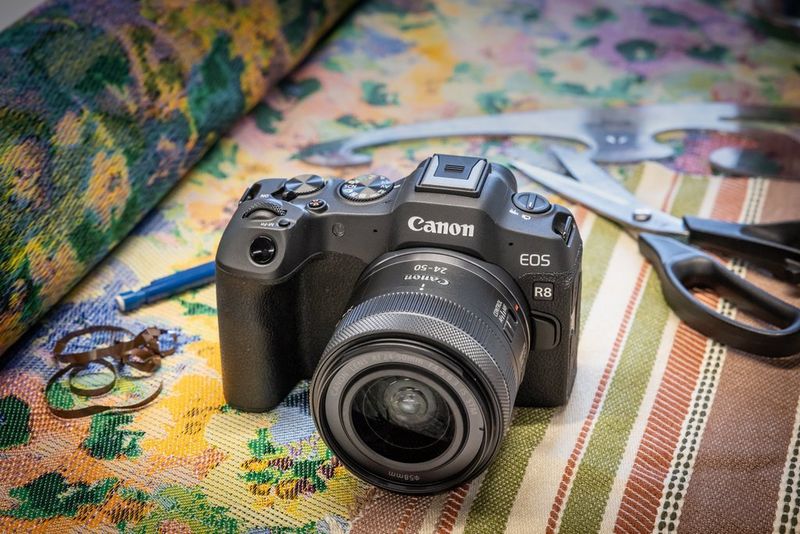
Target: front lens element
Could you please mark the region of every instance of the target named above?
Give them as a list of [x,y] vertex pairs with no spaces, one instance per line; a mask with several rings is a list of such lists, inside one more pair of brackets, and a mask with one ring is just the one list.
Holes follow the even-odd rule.
[[432,388],[413,378],[396,376],[378,378],[363,386],[356,394],[351,407],[353,426],[359,437],[369,448],[382,456],[394,461],[408,463],[420,463],[435,459],[448,449],[454,437],[454,416],[446,401]]

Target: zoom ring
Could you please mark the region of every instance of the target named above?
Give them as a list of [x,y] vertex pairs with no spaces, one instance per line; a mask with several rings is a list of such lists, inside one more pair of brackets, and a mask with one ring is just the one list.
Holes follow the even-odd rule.
[[[466,356],[486,377],[497,395],[504,423],[510,423],[512,400],[517,394],[518,380],[510,363],[514,361],[511,344],[504,338],[498,336],[495,328],[491,328],[485,320],[454,302],[435,295],[409,292],[396,292],[377,296],[361,303],[349,310],[338,325],[325,351],[323,358],[337,350],[341,344],[365,335],[373,336],[398,332],[411,335],[422,335],[438,341],[455,352]],[[491,354],[509,353],[508,357],[494,359]]]

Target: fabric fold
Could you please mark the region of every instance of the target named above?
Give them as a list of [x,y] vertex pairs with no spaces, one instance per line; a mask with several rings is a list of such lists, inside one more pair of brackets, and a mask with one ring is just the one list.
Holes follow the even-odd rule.
[[237,119],[261,100],[269,87],[302,60],[321,36],[353,4],[354,0],[148,1],[52,0],[0,33],[0,181],[0,355],[119,242]]

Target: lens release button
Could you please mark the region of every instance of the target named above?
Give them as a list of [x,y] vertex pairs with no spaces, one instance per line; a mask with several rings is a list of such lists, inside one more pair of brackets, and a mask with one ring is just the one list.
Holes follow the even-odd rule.
[[514,336],[516,329],[516,322],[508,320],[503,324],[503,331],[509,341],[513,341]]
[[270,238],[266,236],[260,236],[255,238],[251,244],[249,252],[250,257],[256,264],[265,265],[273,260],[276,252],[276,247],[274,241]]
[[535,214],[539,214],[548,211],[551,207],[551,205],[547,199],[535,193],[529,192],[522,192],[514,195],[512,199],[514,205],[523,212]]

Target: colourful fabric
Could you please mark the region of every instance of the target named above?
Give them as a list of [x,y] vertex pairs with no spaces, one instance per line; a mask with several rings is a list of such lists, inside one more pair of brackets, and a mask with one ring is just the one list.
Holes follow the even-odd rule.
[[353,0],[273,0],[209,2],[54,0],[0,34],[0,298],[0,355],[124,237],[206,151],[222,133],[264,96],[267,88],[294,66]]
[[[800,104],[799,45],[759,22],[742,5],[686,1],[643,5],[632,0],[609,3],[426,1],[377,0],[361,6],[288,82],[277,88],[224,138],[157,209],[18,346],[0,377],[0,530],[104,528],[138,532],[447,532],[673,532],[792,532],[800,516],[800,370],[797,359],[773,362],[726,349],[683,326],[665,304],[656,277],[626,232],[580,208],[573,208],[585,242],[582,331],[575,391],[564,409],[518,409],[500,455],[484,476],[450,493],[426,497],[402,497],[373,489],[351,477],[321,443],[309,415],[306,385],[302,383],[278,409],[262,415],[229,410],[222,397],[214,288],[209,286],[123,316],[114,310],[112,295],[173,271],[210,260],[235,202],[254,178],[332,171],[309,166],[293,157],[302,146],[372,127],[442,117],[514,110],[609,104],[730,100],[752,103]],[[54,341],[68,329],[95,323],[117,323],[133,330],[153,324],[178,330],[180,349],[159,371],[166,388],[158,403],[136,414],[103,414],[90,420],[62,421],[48,415],[40,391],[55,367],[50,354]],[[707,155],[729,137],[671,135],[681,154],[667,165],[617,166],[611,170],[642,198],[677,214],[698,214],[731,220],[764,221],[796,218],[800,195],[797,182],[707,177]],[[472,138],[410,143],[376,149],[374,170],[398,179],[432,151],[479,154],[504,162],[504,151],[518,144],[540,152],[547,141]],[[733,262],[734,270],[800,305],[796,291]],[[68,404],[71,398],[59,393],[51,401]],[[712,302],[726,313],[734,314],[729,304]]]

